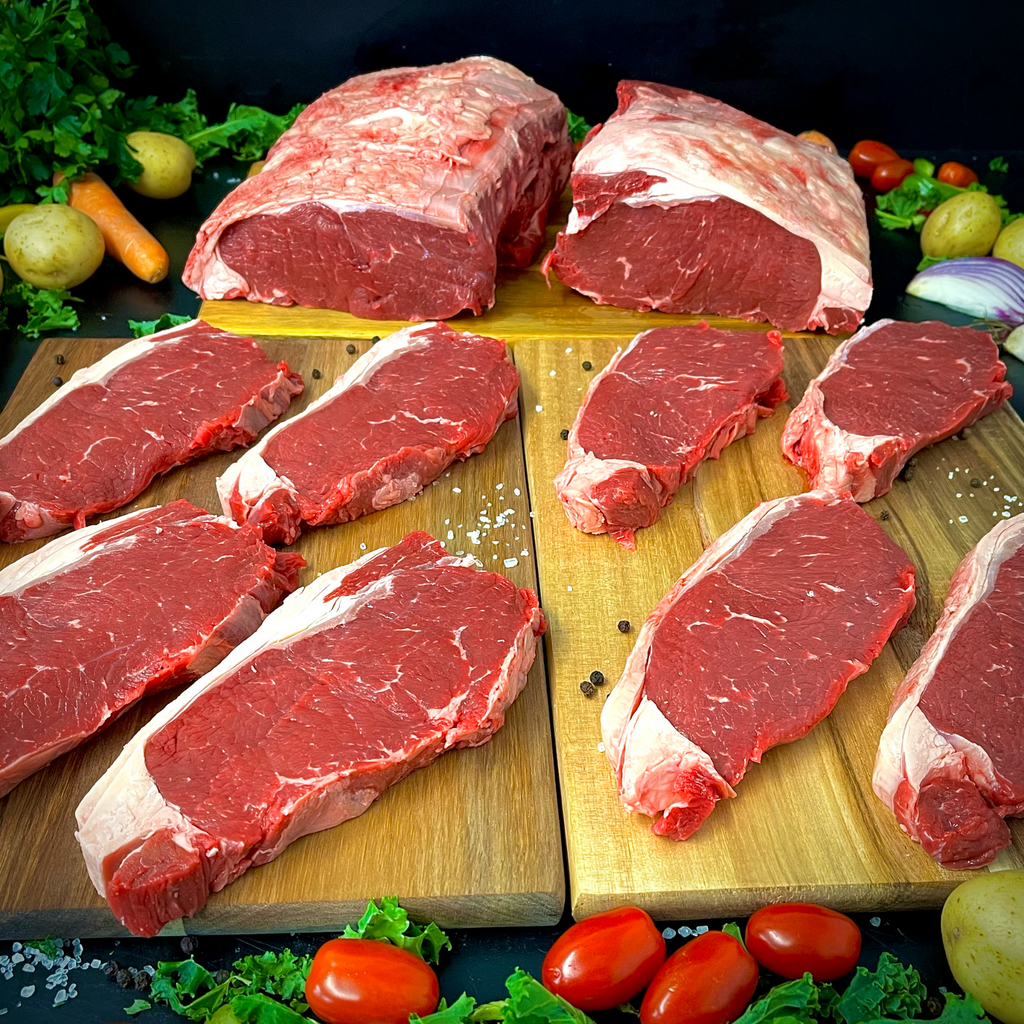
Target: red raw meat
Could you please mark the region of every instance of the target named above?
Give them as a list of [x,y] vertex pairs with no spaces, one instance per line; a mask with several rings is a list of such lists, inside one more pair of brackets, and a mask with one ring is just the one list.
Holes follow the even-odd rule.
[[952,869],[978,868],[992,861],[1012,840],[1004,818],[1024,814],[1024,514],[1001,522],[960,563],[935,630],[893,697],[888,723],[882,735],[874,772],[874,791],[894,812],[901,827],[941,866]]
[[621,678],[602,710],[603,740],[626,809],[658,817],[652,831],[681,841],[694,833],[721,798],[731,798],[750,761],[758,762],[768,748],[802,738],[829,713],[852,679],[866,671],[892,633],[902,627],[914,607],[914,566],[873,520],[854,501],[818,491],[764,502],[712,544],[666,595],[644,624]]
[[783,346],[779,332],[711,330],[704,321],[700,325],[656,328],[640,334],[595,377],[569,434],[567,463],[555,480],[556,491],[573,526],[586,533],[607,533],[628,550],[634,550],[634,530],[652,525],[704,459],[715,458],[735,439],[754,432],[757,422],[788,397],[782,378]]
[[251,638],[140,731],[78,807],[79,838],[93,882],[120,921],[137,935],[155,935],[166,922],[195,913],[209,897],[252,866],[270,862],[292,841],[359,815],[389,786],[448,750],[485,743],[502,725],[505,712],[524,686],[545,623],[534,592],[517,588],[506,577],[473,569],[474,559],[450,556],[428,535],[414,532],[398,544],[326,573],[287,600]]
[[79,371],[0,442],[0,540],[19,541],[49,536],[72,524],[81,528],[88,517],[124,506],[142,492],[156,476],[201,456],[250,443],[264,427],[280,416],[303,387],[301,377],[291,373],[286,362],[272,363],[253,339],[236,336],[198,320],[123,345],[94,364]]
[[618,86],[619,107],[603,127],[590,133],[572,168],[573,211],[543,267],[555,270],[563,283],[602,304],[675,313],[713,313],[773,324],[788,331],[823,327],[831,333],[855,329],[872,295],[865,205],[848,162],[813,143],[798,139],[721,102],[690,91],[649,82],[623,81]]
[[201,228],[184,272],[184,282],[206,299],[248,298],[253,301],[328,307],[375,319],[425,320],[447,318],[466,308],[478,314],[493,304],[496,265],[528,266],[543,240],[548,208],[564,189],[572,156],[564,108],[558,97],[509,64],[490,57],[472,57],[446,64],[379,71],[353,78],[313,102],[271,148],[263,171],[241,183],[218,207]]
[[263,542],[254,527],[241,527],[181,500],[164,506],[146,509],[66,535],[0,570],[0,659],[3,665],[0,699],[0,797],[33,772],[94,734],[147,693],[196,679],[219,662],[239,642],[252,633],[285,592],[294,589],[303,559],[300,555],[277,553]]
[[820,375],[811,381],[802,399],[790,414],[781,440],[786,457],[807,471],[812,486],[851,495],[860,503],[887,493],[907,461],[919,450],[955,434],[996,409],[1013,393],[997,348],[987,332],[935,322],[911,323],[885,319],[866,327],[838,346]]
[[455,461],[482,451],[501,424],[516,415],[519,377],[503,342],[430,323],[401,330],[377,343],[304,412],[281,424],[227,469],[217,483],[224,511],[237,521],[258,524],[269,543],[292,543],[303,525],[343,523],[406,500],[441,475]]

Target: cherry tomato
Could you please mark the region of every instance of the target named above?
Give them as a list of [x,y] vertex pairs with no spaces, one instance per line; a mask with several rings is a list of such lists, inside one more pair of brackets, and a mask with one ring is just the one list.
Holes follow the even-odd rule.
[[556,940],[544,958],[541,979],[546,988],[584,1011],[611,1009],[631,999],[646,987],[665,960],[666,950],[665,940],[647,913],[638,908],[627,906],[594,915],[573,925]]
[[841,977],[856,966],[861,950],[861,933],[855,922],[845,915],[814,904],[800,903],[787,903],[763,908],[752,915],[747,924],[746,940],[749,951],[762,966],[785,978],[798,979],[806,972],[811,973],[815,982],[828,981]]
[[305,999],[316,1016],[329,1024],[407,1024],[411,1013],[425,1015],[435,1012],[439,1001],[438,979],[428,964],[410,952],[377,940],[351,939],[333,939],[322,945],[315,955],[305,988]]
[[738,940],[723,932],[709,931],[688,942],[665,962],[652,981],[641,1006],[640,1016],[641,1024],[730,1024],[744,1012],[756,989],[758,978],[758,964]]
[[808,130],[798,134],[797,138],[806,141],[812,142],[824,148],[833,154],[838,154],[837,148],[830,138],[822,133],[815,130]]
[[849,154],[849,161],[856,175],[865,178],[870,178],[879,164],[899,159],[899,154],[886,144],[873,140],[862,140],[855,145]]
[[895,159],[878,165],[871,176],[871,184],[878,192],[887,192],[899,186],[908,175],[914,172],[914,166],[912,162],[904,159]]
[[953,160],[942,164],[938,171],[937,178],[941,182],[963,188],[978,181],[978,175],[970,168]]

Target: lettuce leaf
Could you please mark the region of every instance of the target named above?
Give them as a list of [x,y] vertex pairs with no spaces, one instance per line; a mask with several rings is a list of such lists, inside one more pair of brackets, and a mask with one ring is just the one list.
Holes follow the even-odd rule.
[[366,910],[355,927],[347,925],[341,937],[371,939],[388,942],[412,953],[429,963],[437,964],[442,950],[451,950],[452,946],[449,938],[434,922],[422,927],[410,921],[407,912],[399,906],[397,897],[383,897],[380,907],[371,899]]

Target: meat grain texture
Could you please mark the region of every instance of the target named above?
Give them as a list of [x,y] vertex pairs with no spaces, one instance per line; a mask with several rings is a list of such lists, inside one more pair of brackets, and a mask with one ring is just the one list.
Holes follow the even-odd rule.
[[324,394],[300,414],[282,423],[229,468],[216,482],[225,514],[259,526],[269,543],[292,543],[303,526],[343,523],[408,499],[436,479],[455,461],[482,451],[503,422],[516,416],[519,377],[503,342],[430,323],[397,331],[371,348]]
[[210,896],[249,868],[274,860],[292,841],[359,815],[389,786],[448,750],[485,743],[503,724],[505,712],[524,686],[545,623],[534,592],[517,588],[506,577],[474,569],[474,559],[453,557],[425,533],[411,533],[401,543],[324,574],[285,601],[250,639],[141,729],[77,809],[78,835],[92,881],[119,921],[137,935],[155,935],[166,922],[197,912]]
[[578,530],[593,534],[607,533],[628,550],[635,550],[634,530],[653,525],[682,485],[691,478],[703,460],[718,457],[733,440],[754,432],[758,419],[767,416],[788,397],[782,377],[783,347],[779,332],[713,330],[704,321],[700,325],[657,328],[641,333],[594,378],[569,434],[567,462],[555,479],[556,492],[570,521]]
[[810,382],[804,396],[789,416],[781,441],[785,457],[807,471],[811,486],[849,494],[862,503],[887,493],[909,459],[921,449],[949,437],[997,409],[1013,393],[996,346],[987,332],[935,322],[911,323],[883,319],[865,328],[839,345],[820,374]]
[[0,797],[51,760],[89,738],[147,693],[197,679],[256,628],[285,592],[293,590],[304,559],[296,554],[275,553],[252,527],[241,527],[181,500],[164,506],[146,509],[69,534],[0,570],[0,723]]
[[801,738],[829,713],[852,679],[866,671],[891,634],[903,626],[915,605],[914,569],[905,554],[855,502],[821,490],[764,502],[716,540],[672,588],[643,625],[620,679],[602,711],[603,739],[625,809],[655,817],[654,832],[680,841],[693,835],[721,798],[732,798],[751,761],[758,762],[769,748]]
[[156,476],[201,456],[247,444],[287,409],[292,398],[303,390],[302,378],[291,372],[286,362],[272,363],[252,338],[239,337],[198,320],[125,344],[91,366],[82,369],[0,441],[0,540],[19,541],[49,536],[69,526],[84,527],[87,518],[123,506],[140,494]]
[[563,190],[572,158],[565,109],[558,97],[511,65],[490,57],[472,57],[446,64],[391,69],[354,77],[309,105],[269,151],[265,167],[231,192],[202,226],[184,272],[184,282],[204,299],[244,298],[281,305],[296,304],[346,310],[359,317],[421,321],[448,318],[466,308],[478,314],[493,304],[496,266],[526,267],[543,241],[549,205]]
[[881,736],[874,774],[874,791],[894,812],[900,827],[943,867],[954,869],[978,868],[991,862],[1012,840],[1005,818],[1024,814],[1024,514],[999,523],[962,561],[952,579],[945,605],[932,636],[894,694],[888,723]]
[[690,91],[649,82],[626,80],[618,85],[618,108],[608,121],[591,133],[572,166],[573,210],[545,263],[564,283],[601,304],[674,313],[711,313],[770,323],[786,330],[824,328],[831,333],[852,330],[859,324],[872,296],[865,205],[848,163],[814,143],[800,140],[726,104]]

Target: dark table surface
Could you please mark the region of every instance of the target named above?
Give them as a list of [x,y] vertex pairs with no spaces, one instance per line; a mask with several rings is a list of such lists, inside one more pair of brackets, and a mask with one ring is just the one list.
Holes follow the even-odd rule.
[[[127,319],[153,319],[166,312],[195,315],[200,301],[179,279],[199,224],[240,177],[238,165],[213,165],[183,198],[164,202],[146,200],[126,190],[124,200],[165,246],[171,258],[171,274],[155,287],[135,280],[110,260],[75,293],[82,297],[80,337],[127,337]],[[25,971],[23,962],[13,965],[12,978],[5,977],[6,958],[15,952],[11,943],[0,943],[0,1016],[5,1024],[99,1024],[136,1019],[145,1024],[183,1020],[163,1006],[131,1019],[123,1011],[141,993],[122,990],[91,965],[114,958],[121,966],[137,968],[183,957],[182,939],[157,939],[85,940],[68,950],[80,964],[48,990],[48,970]],[[454,950],[444,956],[439,972],[442,994],[452,1000],[466,990],[483,1002],[504,995],[503,981],[517,966],[536,974],[551,942],[572,920],[567,917],[555,928],[466,930],[452,932]],[[884,949],[917,967],[932,993],[944,987],[956,990],[942,951],[937,910],[916,912],[855,915],[865,937],[860,963],[873,967]],[[881,231],[869,216],[875,294],[865,321],[888,317],[917,321],[936,318],[954,324],[970,324],[971,318],[906,295],[903,290],[920,256],[917,237],[911,233]],[[299,954],[315,951],[326,936],[320,934],[203,937],[196,940],[195,957],[212,970],[227,967],[241,955],[286,947]],[[1024,153],[950,152],[903,154],[961,160],[977,170],[983,183],[1005,196],[1012,210],[1024,209]],[[0,333],[0,401],[6,402],[34,352],[37,343],[10,331]],[[1013,406],[1024,416],[1024,364],[1007,355],[1008,377],[1015,387]],[[994,155],[1005,155],[1011,166],[1009,175],[987,171],[988,162]],[[53,1006],[58,992],[73,990],[75,994],[61,1006]],[[598,1020],[627,1020],[621,1014],[596,1015]],[[722,924],[715,921],[689,921],[687,927]],[[669,940],[670,951],[683,941],[678,937]],[[665,927],[680,929],[682,922],[666,922]],[[34,985],[32,995],[20,995]]]

